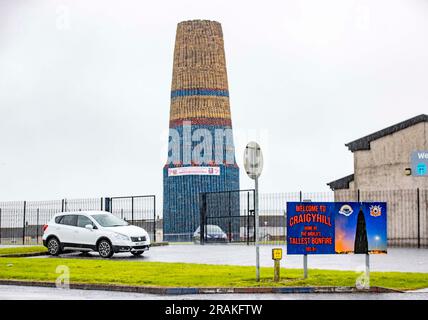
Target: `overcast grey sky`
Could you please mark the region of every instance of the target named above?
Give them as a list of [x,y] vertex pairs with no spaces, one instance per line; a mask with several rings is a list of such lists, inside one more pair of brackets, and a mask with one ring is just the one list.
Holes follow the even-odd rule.
[[344,144],[385,127],[428,111],[428,0],[323,0],[205,1],[201,0],[161,1],[123,0],[0,0],[0,200],[29,200],[139,194],[162,194],[162,168],[166,161],[173,51],[177,22],[190,19],[207,19],[219,21],[223,25],[229,81],[232,117],[238,163],[241,168],[241,187],[251,187],[252,183],[242,170],[242,150],[248,140],[258,140],[264,150],[265,166],[260,182],[262,192],[305,191],[328,191],[325,183],[353,172],[353,157]]

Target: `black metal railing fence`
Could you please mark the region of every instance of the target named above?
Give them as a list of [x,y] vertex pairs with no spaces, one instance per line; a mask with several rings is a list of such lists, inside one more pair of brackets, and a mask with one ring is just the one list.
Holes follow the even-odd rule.
[[153,194],[146,196],[138,196],[99,198],[68,199],[45,201],[20,201],[0,202],[0,245],[34,245],[42,243],[43,227],[55,214],[61,212],[102,210],[108,211],[119,217],[123,218],[132,224],[143,227],[151,236],[152,242],[156,242],[158,227],[160,224],[156,215],[156,198]]
[[[428,247],[428,189],[412,189],[410,190],[390,190],[376,191],[354,190],[338,190],[334,192],[300,192],[278,193],[259,193],[259,233],[262,244],[269,244],[278,245],[285,244],[286,238],[286,204],[291,201],[314,202],[322,202],[333,201],[341,202],[356,201],[376,201],[387,202],[388,208],[388,245],[406,247]],[[18,201],[0,202],[0,245],[29,244],[41,244],[42,230],[43,225],[48,222],[55,213],[69,211],[100,210],[110,211],[115,215],[147,230],[151,236],[152,241],[162,241],[164,236],[162,227],[163,223],[162,215],[157,216],[156,198],[153,194],[149,196],[137,196],[102,198],[67,199],[46,201]],[[206,196],[206,207],[209,217],[207,223],[213,225],[219,225],[228,236],[229,242],[249,244],[253,243],[254,237],[254,196],[251,190],[239,190],[230,195],[224,192]],[[193,231],[180,238],[188,242],[198,242],[194,239],[196,229],[200,226],[200,216],[193,221],[185,221],[195,227]],[[183,219],[190,219],[183,215]]]
[[[286,243],[286,223],[287,219],[286,206],[287,202],[355,202],[362,201],[386,202],[388,207],[388,219],[387,230],[389,246],[428,248],[428,189],[413,189],[411,190],[391,190],[375,191],[353,190],[338,190],[334,192],[300,192],[259,194],[259,238],[261,244],[281,245]],[[202,197],[207,203],[205,208],[206,212],[201,214],[209,218],[206,223],[216,224],[226,230],[233,229],[235,234],[228,242],[247,242],[242,235],[246,233],[252,233],[255,226],[245,222],[246,216],[245,206],[241,199],[239,209],[234,205],[228,205],[229,196],[226,191],[222,193],[207,193]],[[224,225],[223,221],[233,221],[234,228]],[[254,237],[248,242],[254,243]],[[216,201],[222,205],[215,205]],[[239,191],[230,191],[234,194]]]

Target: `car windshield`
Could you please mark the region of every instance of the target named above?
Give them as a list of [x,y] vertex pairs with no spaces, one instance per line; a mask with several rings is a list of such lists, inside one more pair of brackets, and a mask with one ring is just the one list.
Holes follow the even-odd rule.
[[91,216],[103,227],[110,227],[125,226],[129,225],[127,222],[113,215],[109,214],[97,214]]
[[219,226],[215,225],[207,225],[207,232],[210,233],[223,233],[222,229]]

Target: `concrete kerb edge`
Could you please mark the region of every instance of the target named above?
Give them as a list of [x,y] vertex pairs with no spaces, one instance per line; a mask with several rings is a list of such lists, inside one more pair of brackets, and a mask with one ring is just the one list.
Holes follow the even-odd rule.
[[[46,251],[44,252],[25,253],[19,254],[8,254],[0,255],[0,258],[20,258],[31,257],[48,255],[48,252]],[[150,244],[150,247],[156,247],[167,246],[170,244],[167,242],[158,242]]]
[[167,246],[169,245],[169,242],[154,242],[156,243],[152,243],[151,242],[150,247],[154,247]]
[[[184,288],[162,287],[152,287],[132,286],[120,285],[98,284],[87,284],[77,283],[75,284],[70,284],[70,289],[91,290],[113,291],[135,293],[142,293],[164,295],[181,295],[204,294],[293,294],[316,293],[403,293],[403,291],[379,287],[373,287],[363,290],[353,287],[276,287],[232,288]],[[57,286],[54,282],[11,280],[0,280],[0,285],[13,285],[20,286],[43,287],[55,288]]]
[[0,258],[23,258],[28,257],[43,256],[48,255],[48,252],[34,252],[36,253],[31,253],[13,254],[8,254],[0,255]]

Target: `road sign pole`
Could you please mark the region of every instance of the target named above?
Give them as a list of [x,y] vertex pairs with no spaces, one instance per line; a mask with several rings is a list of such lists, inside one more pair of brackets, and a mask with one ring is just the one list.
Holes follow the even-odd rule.
[[367,253],[365,256],[365,274],[367,282],[368,290],[370,287],[370,254]]
[[254,229],[255,235],[256,259],[256,281],[259,282],[260,280],[260,266],[259,229],[259,193],[258,191],[259,187],[258,183],[258,179],[261,174],[263,166],[263,158],[261,149],[259,145],[255,142],[249,142],[245,148],[244,159],[244,164],[245,170],[248,175],[251,179],[255,180],[255,187],[254,202],[255,206],[254,211],[255,224]]
[[306,253],[303,257],[304,274],[304,279],[307,279],[308,277],[308,257]]
[[258,188],[258,178],[256,178],[255,181],[255,220],[256,240],[255,238],[256,246],[256,281],[259,282],[260,280],[260,262],[259,233],[259,209]]

